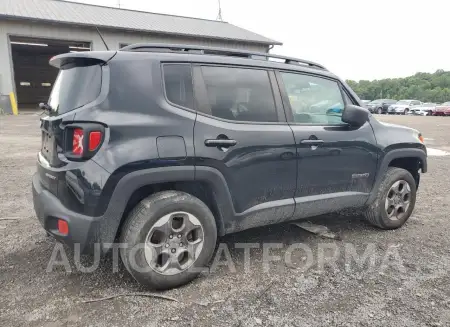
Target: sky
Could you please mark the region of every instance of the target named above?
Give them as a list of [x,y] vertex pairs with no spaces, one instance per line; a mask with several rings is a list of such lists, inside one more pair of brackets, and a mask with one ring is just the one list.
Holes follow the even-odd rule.
[[[433,72],[439,69],[450,70],[450,1],[446,0],[274,0],[221,0],[222,16],[225,21],[281,42],[283,46],[277,46],[270,52],[319,62],[343,79],[368,80],[409,76],[419,72]],[[120,0],[121,8],[209,19],[216,19],[218,11],[218,0]],[[119,0],[76,0],[80,2],[117,7]]]

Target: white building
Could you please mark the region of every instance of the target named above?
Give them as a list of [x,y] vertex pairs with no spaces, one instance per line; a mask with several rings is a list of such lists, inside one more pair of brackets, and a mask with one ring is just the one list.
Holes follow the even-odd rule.
[[136,11],[55,0],[1,0],[0,5],[0,92],[1,99],[0,106],[7,112],[11,110],[11,98],[16,98],[19,109],[36,108],[38,103],[47,101],[57,70],[48,64],[49,59],[54,55],[71,51],[105,50],[105,46],[97,32],[98,28],[110,49],[118,49],[123,46],[134,43],[166,43],[191,44],[251,50],[261,52],[268,52],[270,48],[281,43],[225,22]]

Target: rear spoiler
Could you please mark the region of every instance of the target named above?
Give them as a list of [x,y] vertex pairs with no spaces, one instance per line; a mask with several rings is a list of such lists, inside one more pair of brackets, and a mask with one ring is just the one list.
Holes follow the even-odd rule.
[[117,51],[88,51],[84,52],[75,52],[58,55],[51,58],[49,64],[59,69],[66,65],[70,64],[75,65],[83,65],[102,64],[106,63],[110,60],[116,55]]

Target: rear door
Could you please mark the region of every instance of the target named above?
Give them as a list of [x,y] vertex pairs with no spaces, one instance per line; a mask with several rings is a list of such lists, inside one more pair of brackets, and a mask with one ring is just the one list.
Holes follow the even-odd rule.
[[360,128],[353,128],[342,122],[341,118],[345,105],[352,102],[347,94],[343,92],[343,87],[339,81],[319,75],[312,75],[294,72],[278,72],[277,77],[282,93],[288,119],[294,133],[296,145],[298,162],[297,171],[297,186],[295,194],[296,208],[295,217],[301,217],[324,213],[348,207],[364,205],[373,184],[377,165],[378,152],[373,131],[368,122]]
[[[204,169],[214,168],[223,178],[231,198],[232,212],[226,218],[225,231],[230,232],[291,219],[294,211],[294,195],[296,184],[296,174],[295,145],[292,131],[286,121],[273,71],[261,69],[224,66],[195,65],[194,70],[194,86],[198,112],[194,131],[196,163],[196,176],[200,177]],[[225,203],[219,204],[226,207]]]

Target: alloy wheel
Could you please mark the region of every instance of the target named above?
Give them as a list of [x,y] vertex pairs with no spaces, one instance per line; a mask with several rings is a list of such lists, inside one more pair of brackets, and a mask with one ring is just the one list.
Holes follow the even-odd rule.
[[202,223],[193,215],[186,212],[173,212],[162,217],[156,222],[147,234],[144,250],[146,262],[155,271],[164,275],[174,275],[182,272],[186,270],[196,261],[202,250],[204,243],[204,233]]
[[402,220],[406,214],[408,210],[410,205],[411,193],[411,187],[407,181],[403,180],[399,180],[392,185],[387,194],[385,202],[385,208],[388,218],[392,220]]

